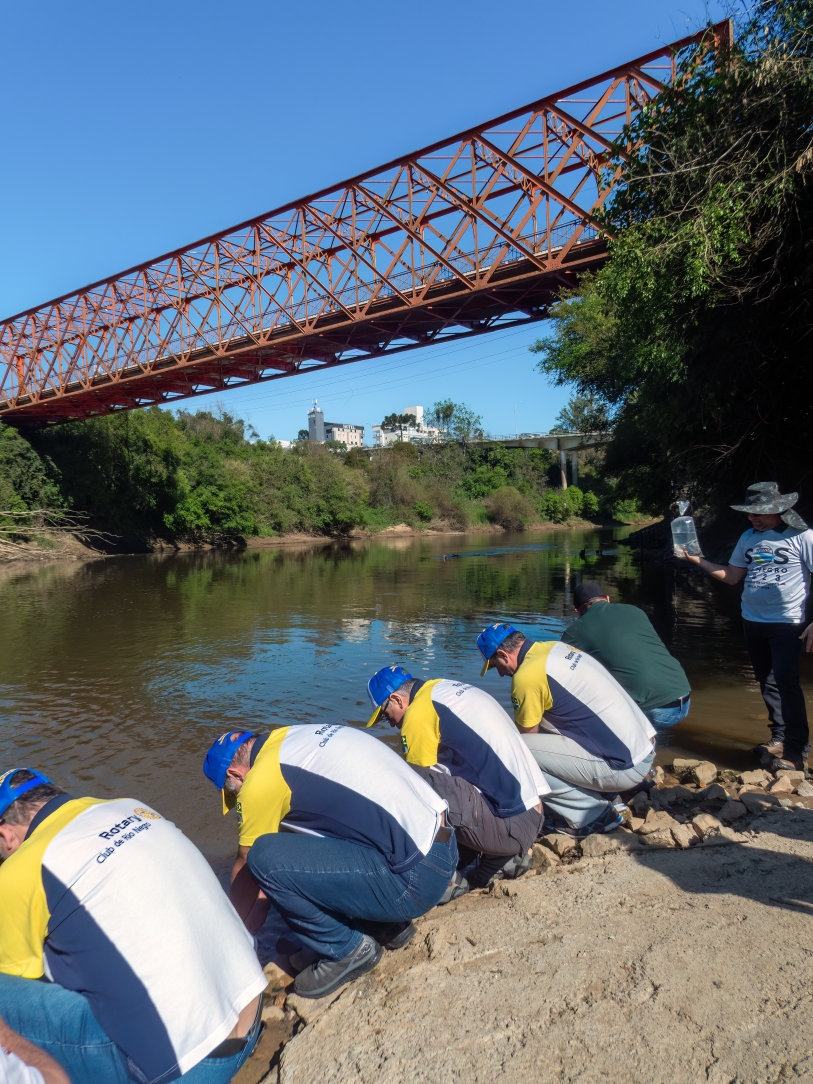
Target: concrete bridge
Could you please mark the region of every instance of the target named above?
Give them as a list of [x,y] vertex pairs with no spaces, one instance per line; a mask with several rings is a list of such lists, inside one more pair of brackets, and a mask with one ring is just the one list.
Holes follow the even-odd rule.
[[471,441],[470,444],[489,443],[500,443],[506,447],[521,448],[543,448],[559,453],[559,460],[562,488],[567,488],[567,456],[570,455],[571,469],[571,485],[578,485],[578,452],[608,442],[611,438],[611,433],[599,432],[584,433],[574,432],[543,434],[524,434],[512,436],[492,437],[482,441]]

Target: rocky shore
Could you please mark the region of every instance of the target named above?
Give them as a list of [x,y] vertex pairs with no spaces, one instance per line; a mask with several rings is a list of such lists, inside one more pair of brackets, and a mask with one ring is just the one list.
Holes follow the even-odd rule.
[[707,761],[677,760],[660,775],[649,796],[638,794],[632,802],[629,825],[608,835],[590,836],[580,844],[561,835],[546,837],[535,846],[532,872],[517,881],[500,881],[423,917],[413,942],[400,952],[388,953],[374,972],[322,1002],[301,1000],[286,989],[297,959],[279,958],[267,967],[266,1030],[255,1053],[236,1079],[238,1084],[320,1084],[324,1081],[372,1084],[464,1080],[482,1084],[510,1081],[648,1084],[742,1084],[813,1080],[813,985],[813,934],[813,786],[796,773],[720,771]]

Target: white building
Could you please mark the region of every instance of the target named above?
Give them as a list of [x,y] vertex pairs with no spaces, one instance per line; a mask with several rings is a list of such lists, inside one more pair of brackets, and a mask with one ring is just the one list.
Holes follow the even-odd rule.
[[308,413],[308,428],[309,440],[321,442],[331,440],[343,442],[347,447],[362,447],[364,438],[364,427],[347,423],[333,423],[324,421],[324,413],[318,406],[318,402],[314,399],[312,408]]
[[402,434],[400,429],[390,430],[384,430],[380,425],[372,427],[373,436],[375,445],[381,447],[389,446],[402,440],[414,443],[426,443],[443,438],[443,431],[438,428],[428,426],[424,424],[424,406],[407,406],[401,411],[405,415],[413,415],[416,421],[414,426],[405,427]]

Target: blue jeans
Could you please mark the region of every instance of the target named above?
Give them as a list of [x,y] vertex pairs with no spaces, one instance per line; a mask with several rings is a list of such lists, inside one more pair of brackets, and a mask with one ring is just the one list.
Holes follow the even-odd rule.
[[362,940],[361,921],[403,922],[424,914],[438,903],[455,872],[458,856],[454,834],[446,843],[435,842],[427,856],[405,873],[393,873],[380,851],[341,839],[283,832],[261,836],[250,849],[247,862],[251,873],[280,915],[305,945],[323,957],[341,959],[352,953]]
[[[132,1084],[133,1079],[126,1070],[126,1056],[97,1023],[86,998],[57,984],[0,974],[0,1014],[13,1029],[41,1048],[63,1066],[74,1084]],[[257,1041],[261,1023],[259,1010],[242,1050],[227,1058],[205,1058],[181,1078],[185,1084],[227,1084],[251,1054]]]
[[643,712],[656,730],[663,730],[671,727],[684,720],[688,715],[690,708],[690,698],[687,697],[682,704],[677,706],[651,709]]

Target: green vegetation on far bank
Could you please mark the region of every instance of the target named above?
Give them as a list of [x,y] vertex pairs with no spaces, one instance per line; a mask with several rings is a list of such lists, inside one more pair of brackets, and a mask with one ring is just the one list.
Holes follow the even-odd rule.
[[296,532],[337,536],[360,528],[375,531],[403,521],[414,526],[461,529],[491,522],[515,531],[540,521],[565,522],[576,517],[636,519],[636,508],[617,503],[613,489],[588,460],[581,467],[583,488],[553,486],[554,455],[545,449],[510,449],[499,443],[463,444],[452,441],[418,446],[405,442],[378,449],[352,449],[303,441],[286,450],[273,440],[263,441],[241,421],[225,413],[178,413],[151,408],[92,420],[64,424],[26,436],[0,424],[0,512],[46,509],[83,513],[97,529],[140,537],[161,536],[184,541],[217,542],[242,537],[281,535]]

